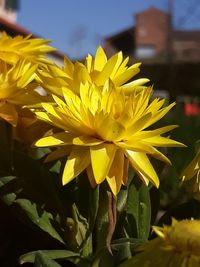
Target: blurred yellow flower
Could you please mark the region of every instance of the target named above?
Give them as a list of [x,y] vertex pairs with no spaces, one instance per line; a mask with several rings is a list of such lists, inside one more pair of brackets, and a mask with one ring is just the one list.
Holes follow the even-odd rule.
[[36,112],[38,118],[43,120],[61,129],[61,132],[42,138],[35,142],[35,146],[43,147],[50,146],[59,148],[47,157],[47,160],[52,160],[69,154],[64,170],[62,180],[64,185],[68,183],[85,169],[87,170],[88,177],[92,185],[100,184],[106,179],[113,193],[116,195],[119,191],[122,184],[126,184],[127,178],[127,166],[129,162],[146,185],[150,180],[157,188],[159,185],[159,179],[153,167],[148,158],[147,154],[165,162],[170,163],[169,159],[154,147],[183,146],[183,144],[162,136],[161,135],[177,127],[173,125],[151,130],[145,129],[159,120],[175,105],[173,104],[162,108],[164,100],[156,99],[149,103],[152,92],[151,88],[137,92],[131,93],[127,98],[123,91],[117,90],[112,82],[107,81],[102,89],[93,84],[86,83],[79,86],[80,95],[75,94],[74,92],[65,88],[63,89],[64,101],[54,95],[55,104],[46,103],[42,104],[45,112]]
[[188,188],[190,192],[194,193],[195,196],[200,199],[200,149],[199,149],[192,161],[189,164],[182,172],[180,176],[181,181],[181,185],[182,184],[188,185],[185,187]]
[[50,42],[50,41],[39,38],[31,38],[31,34],[25,37],[21,36],[12,37],[3,32],[0,38],[0,59],[12,65],[16,64],[19,59],[26,59],[26,61],[34,62],[35,63],[39,64],[46,63],[50,63],[50,60],[46,58],[46,53],[48,53],[57,50],[47,44]]
[[34,91],[37,85],[33,81],[35,77],[35,70],[37,69],[37,65],[21,60],[23,61],[19,61],[12,67],[3,61],[0,61],[0,117],[8,122],[14,126],[18,125],[17,124],[18,116],[18,109],[25,105],[34,104],[38,103],[42,100],[45,101],[41,96]]
[[140,63],[136,63],[129,67],[127,65],[129,58],[127,57],[124,61],[123,59],[122,52],[117,53],[108,60],[104,51],[101,46],[99,47],[94,58],[89,54],[86,59],[85,64],[78,62],[73,63],[67,58],[65,58],[64,63],[64,68],[62,69],[54,64],[49,66],[43,70],[39,71],[39,77],[42,87],[54,94],[62,97],[62,87],[66,87],[69,88],[79,95],[80,84],[86,82],[93,83],[99,87],[103,87],[107,80],[111,80],[116,87],[117,88],[123,89],[126,94],[130,93],[134,90],[141,90],[147,87],[143,85],[150,80],[146,78],[137,79],[128,83],[127,82],[140,72]]
[[120,267],[142,267],[140,266],[147,267],[196,267],[200,266],[200,220],[187,220],[177,221],[173,219],[172,226],[164,226],[163,228],[157,227],[153,227],[154,231],[158,234],[158,237],[150,241],[146,244],[141,246],[139,249],[141,252],[132,257],[131,259],[121,264]]

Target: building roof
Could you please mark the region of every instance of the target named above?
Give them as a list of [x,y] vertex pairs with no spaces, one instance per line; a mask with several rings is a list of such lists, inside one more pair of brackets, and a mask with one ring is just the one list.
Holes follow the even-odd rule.
[[[10,22],[7,20],[1,17],[0,18],[0,31],[7,31],[5,32],[11,36],[14,36],[19,35],[26,36],[31,34],[33,37],[38,38],[40,37],[34,34],[33,34],[25,28],[21,26],[18,24]],[[60,58],[64,58],[64,53],[58,51],[54,51],[50,53],[52,54],[56,57]]]
[[134,37],[135,33],[134,27],[130,27],[118,33],[111,36],[107,36],[104,40],[105,40],[105,42],[112,44],[112,46],[116,47],[117,49],[122,51],[126,54],[127,53],[132,53],[135,47]]

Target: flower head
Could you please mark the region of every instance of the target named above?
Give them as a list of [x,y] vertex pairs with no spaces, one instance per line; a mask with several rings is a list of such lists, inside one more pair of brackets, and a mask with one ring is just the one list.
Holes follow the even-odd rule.
[[123,264],[119,267],[126,267],[133,266],[138,267],[142,266],[149,267],[184,267],[186,266],[191,267],[195,267],[200,266],[200,220],[187,220],[177,221],[173,219],[172,226],[164,226],[163,228],[157,227],[153,227],[154,231],[158,234],[158,237],[150,241],[144,245],[139,248],[142,252],[135,255],[134,257]]
[[35,78],[35,71],[38,65],[22,60],[17,62],[13,67],[9,65],[3,61],[0,61],[0,117],[8,122],[14,126],[16,126],[18,118],[18,109],[24,105],[33,104],[40,102],[43,98],[33,90],[38,86],[32,82]]
[[4,32],[3,32],[0,38],[0,59],[12,65],[16,64],[19,59],[26,59],[26,61],[28,61],[39,64],[47,63],[51,62],[44,56],[47,55],[45,54],[56,50],[54,48],[48,45],[49,41],[39,38],[31,38],[31,35],[25,36],[27,37],[19,36],[13,37],[9,36]]
[[150,79],[143,78],[137,79],[133,81],[126,83],[131,79],[140,72],[140,63],[136,63],[129,67],[127,65],[129,60],[128,56],[124,61],[123,59],[122,52],[117,53],[108,59],[103,49],[99,47],[94,58],[89,54],[86,58],[85,65],[81,62],[77,62],[73,63],[67,58],[65,58],[64,63],[64,68],[62,69],[55,65],[51,65],[44,69],[40,71],[38,75],[43,87],[51,93],[62,96],[62,86],[66,87],[72,90],[79,95],[80,84],[88,82],[89,83],[94,84],[99,87],[103,87],[105,83],[110,79],[117,89],[123,90],[127,94],[135,90],[141,90],[147,87],[143,85],[148,82]]
[[181,182],[181,184],[187,184],[187,188],[188,188],[190,192],[194,193],[194,195],[198,198],[200,198],[200,149],[199,149],[195,156],[189,164],[182,172],[180,176]]
[[153,130],[148,130],[147,128],[162,118],[174,105],[174,104],[162,108],[164,100],[156,99],[149,104],[152,91],[152,87],[138,92],[134,91],[127,97],[122,90],[118,90],[111,81],[107,81],[102,89],[91,83],[80,84],[80,96],[67,88],[63,88],[64,100],[54,95],[55,104],[48,103],[42,105],[45,111],[36,113],[39,118],[59,128],[60,132],[40,139],[34,143],[37,146],[46,146],[59,147],[46,160],[52,160],[63,156],[68,155],[63,174],[63,184],[67,184],[84,170],[86,169],[90,181],[92,185],[100,184],[106,179],[113,193],[116,194],[119,192],[121,185],[126,183],[127,179],[127,166],[129,162],[136,171],[145,184],[152,182],[155,186],[159,187],[159,179],[147,155],[149,155],[169,163],[171,161],[154,147],[171,146],[183,146],[182,144],[161,135],[175,128],[177,126],[168,126]]

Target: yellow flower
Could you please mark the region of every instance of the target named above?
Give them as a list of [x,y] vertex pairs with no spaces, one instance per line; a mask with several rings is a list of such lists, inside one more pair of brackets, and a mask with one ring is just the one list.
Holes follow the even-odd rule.
[[26,59],[26,61],[29,61],[40,64],[45,63],[50,63],[50,61],[45,57],[46,53],[47,53],[51,52],[56,50],[55,49],[48,45],[47,45],[50,41],[39,38],[31,38],[31,34],[25,37],[21,36],[12,37],[8,36],[5,32],[3,32],[0,38],[0,59],[1,59],[8,63],[12,65],[16,64],[19,59]]
[[194,195],[198,198],[200,198],[200,148],[197,153],[193,159],[189,164],[183,171],[180,176],[181,182],[183,184],[187,184],[187,188],[188,188],[190,192],[194,193]]
[[36,112],[38,118],[43,120],[61,129],[59,133],[42,138],[35,142],[35,146],[41,147],[46,146],[59,147],[46,160],[52,160],[63,156],[69,154],[63,173],[63,184],[67,184],[84,170],[87,170],[88,177],[92,185],[100,184],[106,179],[113,193],[116,195],[119,191],[122,184],[126,184],[127,178],[127,167],[128,161],[138,174],[145,184],[152,182],[155,186],[159,187],[159,180],[155,171],[148,158],[147,154],[169,163],[171,162],[160,152],[154,147],[180,146],[184,146],[180,143],[169,139],[160,135],[177,127],[175,125],[168,126],[153,130],[145,129],[159,120],[175,105],[173,104],[162,108],[164,100],[156,99],[149,104],[150,97],[152,92],[151,88],[137,92],[132,92],[128,98],[122,91],[118,91],[112,83],[107,81],[103,89],[88,83],[80,85],[80,96],[76,95],[73,91],[63,88],[64,101],[54,95],[55,104],[48,103],[42,104],[45,112]]
[[123,59],[122,52],[117,53],[108,60],[105,53],[101,47],[99,47],[94,58],[89,54],[86,59],[85,64],[78,62],[73,63],[67,58],[65,58],[64,63],[64,68],[62,69],[55,65],[50,65],[45,69],[39,72],[39,76],[42,86],[50,92],[59,96],[62,96],[62,86],[69,88],[79,95],[80,84],[85,82],[94,83],[96,86],[103,87],[107,80],[111,80],[116,87],[117,88],[123,89],[126,94],[128,94],[135,90],[141,90],[147,87],[143,85],[148,82],[150,79],[142,78],[126,83],[131,79],[137,74],[138,74],[140,70],[139,68],[141,64],[137,63],[129,67],[128,68],[127,64],[129,60],[128,56],[124,61]]
[[142,252],[137,254],[127,261],[120,265],[120,267],[132,267],[130,266],[139,267],[143,266],[146,267],[196,267],[200,266],[200,220],[187,220],[177,221],[173,219],[172,226],[164,226],[163,228],[157,227],[153,227],[154,231],[158,234],[158,237],[148,242],[147,244],[143,245],[139,248]]
[[33,65],[32,63],[28,62],[28,63],[23,60],[17,62],[15,66],[10,66],[6,63],[0,60],[0,117],[2,118],[14,126],[16,126],[18,118],[18,109],[25,105],[39,103],[43,98],[36,93],[33,89],[35,89],[37,85],[31,82],[35,79],[35,70],[37,69],[37,65]]

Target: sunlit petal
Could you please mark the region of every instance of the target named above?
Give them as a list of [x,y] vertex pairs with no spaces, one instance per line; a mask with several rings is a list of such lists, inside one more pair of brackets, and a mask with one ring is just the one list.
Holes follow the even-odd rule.
[[133,167],[137,172],[138,169],[140,173],[147,179],[151,182],[157,187],[159,186],[159,179],[153,167],[145,153],[135,152],[130,150],[126,150],[126,154],[131,163]]
[[89,149],[87,148],[82,148],[74,147],[71,152],[69,156],[65,165],[62,177],[62,184],[64,185],[68,183],[74,178],[78,176],[81,172],[87,168],[90,163],[90,156]]
[[114,195],[117,195],[121,187],[123,177],[124,163],[124,154],[123,150],[119,149],[118,149],[115,154],[115,156],[110,169],[106,177],[106,179]]
[[116,150],[116,146],[112,144],[109,144],[105,143],[100,145],[90,147],[90,149],[91,163],[95,179],[96,183],[99,184],[105,179],[109,171],[113,161],[115,154]]

